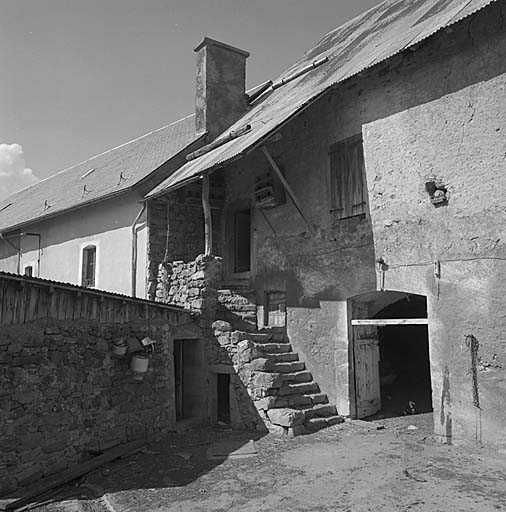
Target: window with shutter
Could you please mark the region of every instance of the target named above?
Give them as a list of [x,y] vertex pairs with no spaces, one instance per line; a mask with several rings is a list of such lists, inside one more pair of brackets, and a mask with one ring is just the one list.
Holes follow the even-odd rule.
[[329,152],[330,160],[331,210],[340,218],[345,218],[363,214],[366,212],[365,170],[364,161],[362,135],[360,134],[338,142],[332,145]]
[[83,249],[82,268],[82,286],[87,287],[95,287],[96,256],[96,246],[88,246]]

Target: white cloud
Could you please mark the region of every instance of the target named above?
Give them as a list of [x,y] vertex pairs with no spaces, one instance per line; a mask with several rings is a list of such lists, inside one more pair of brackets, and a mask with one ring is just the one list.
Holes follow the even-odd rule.
[[0,200],[21,189],[38,181],[32,170],[26,166],[23,156],[23,149],[21,145],[17,144],[0,144]]

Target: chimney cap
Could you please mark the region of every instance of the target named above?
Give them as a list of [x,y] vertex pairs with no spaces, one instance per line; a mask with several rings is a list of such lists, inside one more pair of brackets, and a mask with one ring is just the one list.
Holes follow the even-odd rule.
[[247,58],[250,56],[250,53],[233,46],[227,44],[213,39],[208,37],[204,37],[202,41],[198,46],[194,48],[194,51],[197,52],[204,47],[212,45],[220,47],[240,54]]

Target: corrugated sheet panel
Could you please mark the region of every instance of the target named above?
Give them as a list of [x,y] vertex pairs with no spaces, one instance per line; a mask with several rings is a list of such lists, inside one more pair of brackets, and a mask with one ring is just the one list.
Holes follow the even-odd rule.
[[190,315],[192,312],[180,306],[159,302],[155,302],[145,299],[99,289],[95,288],[89,288],[62,281],[57,281],[30,276],[26,276],[2,271],[0,271],[0,280],[23,281],[29,283],[39,284],[72,289],[77,292],[81,291],[91,294],[97,294],[113,298],[117,298],[140,303],[144,303],[148,305],[155,305],[160,308],[175,310],[179,312],[188,312]]
[[282,123],[333,85],[337,84],[427,38],[439,30],[461,20],[497,0],[387,0],[327,34],[314,48],[310,50],[294,65],[279,77],[286,77],[313,62],[327,56],[329,61],[281,87],[263,96],[263,100],[238,121],[230,130],[236,129],[249,123],[252,127],[250,132],[185,165],[147,195],[151,197],[187,181],[199,174],[217,167],[240,156],[274,130]]
[[147,176],[165,162],[176,155],[201,136],[195,134],[194,116],[192,115],[103,153],[52,176],[18,192],[0,202],[0,231],[31,221],[44,218],[130,188]]

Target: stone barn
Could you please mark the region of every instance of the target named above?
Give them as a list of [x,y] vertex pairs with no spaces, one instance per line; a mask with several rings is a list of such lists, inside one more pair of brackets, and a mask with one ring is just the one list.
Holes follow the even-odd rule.
[[[358,418],[433,411],[435,433],[446,442],[506,443],[503,401],[506,387],[505,314],[505,265],[506,113],[504,106],[506,63],[505,1],[388,0],[326,35],[321,41],[277,79],[244,96],[245,52],[208,39],[198,48],[197,120],[202,96],[226,89],[231,124],[213,143],[187,156],[188,162],[147,196],[147,201],[165,213],[164,221],[150,227],[150,243],[165,243],[165,252],[151,266],[150,297],[204,311],[209,336],[209,418],[278,430],[294,435],[339,421],[339,415]],[[201,112],[202,122],[211,123],[220,115],[219,95],[213,112]]]

